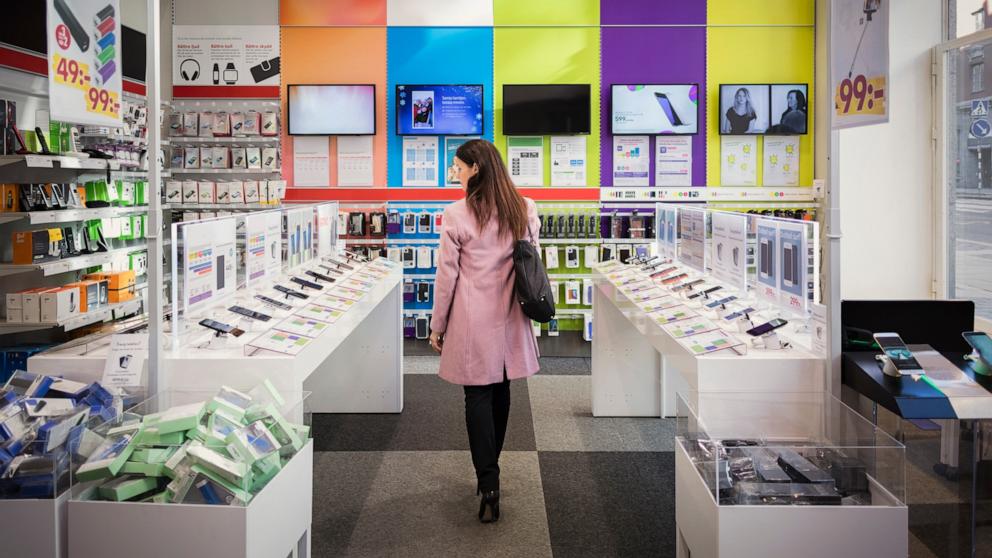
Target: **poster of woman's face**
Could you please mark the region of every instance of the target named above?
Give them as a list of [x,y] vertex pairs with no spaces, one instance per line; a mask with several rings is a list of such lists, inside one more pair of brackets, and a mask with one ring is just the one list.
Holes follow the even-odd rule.
[[720,84],[720,133],[733,135],[754,134],[764,134],[768,128],[770,120],[769,105],[769,86],[757,84]]
[[808,113],[808,84],[772,84],[771,89],[771,126],[768,131],[769,134],[802,135],[807,133]]

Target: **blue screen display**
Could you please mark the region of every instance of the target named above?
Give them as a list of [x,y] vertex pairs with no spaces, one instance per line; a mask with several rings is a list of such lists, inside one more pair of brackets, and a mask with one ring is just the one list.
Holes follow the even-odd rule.
[[483,85],[396,85],[396,103],[397,135],[482,135],[484,130],[483,119]]

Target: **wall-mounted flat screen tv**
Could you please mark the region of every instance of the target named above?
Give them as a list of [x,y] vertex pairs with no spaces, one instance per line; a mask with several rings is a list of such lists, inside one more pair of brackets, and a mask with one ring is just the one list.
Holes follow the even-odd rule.
[[770,125],[770,109],[769,84],[720,84],[720,134],[739,135],[764,134]]
[[483,85],[396,85],[396,134],[401,135],[480,135],[484,134],[483,103]]
[[803,135],[808,133],[808,84],[770,84],[770,91],[771,98],[770,105],[771,123],[766,134],[795,135]]
[[634,134],[660,134],[689,135],[698,133],[699,89],[698,84],[665,85],[641,85],[613,84],[611,88],[611,130],[613,135]]
[[545,85],[512,85],[508,84],[503,86],[503,134],[512,135],[590,134],[590,84]]
[[374,135],[376,129],[375,106],[375,84],[349,85],[345,84],[310,85],[292,84],[288,86],[288,124],[289,135]]

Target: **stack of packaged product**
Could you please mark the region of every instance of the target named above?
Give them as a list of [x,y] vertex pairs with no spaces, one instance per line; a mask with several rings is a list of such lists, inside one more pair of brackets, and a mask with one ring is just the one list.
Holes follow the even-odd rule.
[[16,371],[0,391],[0,498],[53,498],[67,488],[70,463],[87,454],[87,440],[83,439],[84,425],[95,421],[104,422],[118,417],[129,396],[116,395],[98,383],[85,384],[56,377]]
[[97,449],[75,472],[75,482],[95,481],[80,492],[79,499],[88,500],[131,501],[166,503],[245,505],[266,486],[305,444],[309,436],[309,427],[290,423],[278,410],[286,403],[270,383],[266,382],[246,394],[224,386],[208,401],[175,406],[159,412],[143,415],[125,413],[121,420],[98,429],[103,437]]

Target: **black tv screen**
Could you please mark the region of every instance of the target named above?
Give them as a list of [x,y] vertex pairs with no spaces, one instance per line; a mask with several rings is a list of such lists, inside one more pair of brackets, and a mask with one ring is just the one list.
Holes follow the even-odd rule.
[[503,85],[503,134],[512,135],[590,134],[590,84],[570,84],[566,85]]

